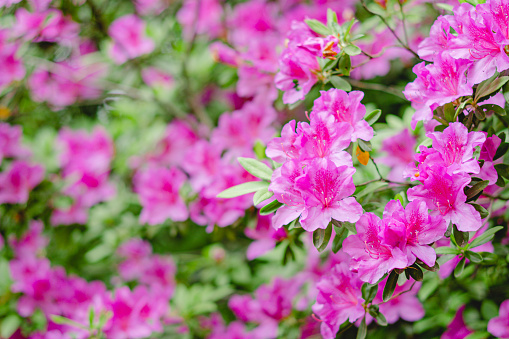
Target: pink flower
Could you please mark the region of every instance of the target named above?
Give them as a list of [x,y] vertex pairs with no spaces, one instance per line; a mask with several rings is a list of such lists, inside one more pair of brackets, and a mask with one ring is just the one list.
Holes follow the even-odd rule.
[[444,219],[440,216],[430,216],[425,201],[415,200],[411,202],[403,209],[399,200],[392,200],[387,205],[384,212],[384,218],[391,218],[403,224],[406,230],[406,234],[402,241],[406,241],[406,253],[408,257],[408,266],[412,265],[417,258],[421,260],[427,265],[431,267],[435,264],[436,254],[433,248],[428,246],[443,237],[447,229],[447,225]]
[[301,148],[299,135],[295,131],[296,122],[294,119],[283,126],[281,133],[281,137],[277,137],[272,139],[267,145],[266,152],[266,156],[277,162],[282,163],[288,160],[293,159],[298,159],[300,156]]
[[170,1],[166,0],[133,0],[136,10],[139,14],[143,16],[146,15],[158,15],[168,7],[170,3]]
[[13,5],[14,4],[16,4],[20,2],[22,0],[0,0],[0,8],[3,7],[7,7],[7,8]]
[[462,305],[458,310],[455,316],[449,325],[447,330],[443,334],[440,339],[462,339],[474,332],[468,328],[465,323],[463,317],[463,313],[466,305]]
[[413,163],[416,143],[416,137],[412,135],[408,129],[405,129],[397,134],[382,141],[382,146],[380,150],[386,152],[387,155],[378,159],[379,163],[386,165],[391,169],[387,177],[389,180],[396,181],[404,181],[404,173],[407,166]]
[[110,55],[116,64],[122,64],[128,60],[153,52],[155,46],[153,41],[146,36],[145,29],[145,22],[133,14],[129,14],[119,18],[114,21],[107,31],[114,41],[114,43],[110,51]]
[[21,126],[12,126],[6,123],[0,123],[0,165],[4,158],[24,158],[31,154],[30,150],[26,148],[21,145],[22,131]]
[[259,216],[255,228],[246,228],[244,232],[246,236],[254,240],[247,249],[246,255],[248,260],[252,260],[261,256],[273,249],[277,243],[287,237],[287,233],[284,228],[276,229],[272,225],[272,216]]
[[190,40],[194,34],[207,34],[212,39],[217,37],[222,33],[223,29],[222,24],[223,8],[218,0],[186,0],[177,14],[177,21],[183,26],[184,36],[185,40]]
[[[428,133],[427,136],[433,140],[433,150],[437,152],[428,160],[433,164],[440,164],[448,168],[448,172],[453,173],[457,173],[461,171],[468,173],[479,173],[480,169],[477,161],[473,156],[474,148],[483,144],[487,137],[481,132],[468,132],[468,130],[461,122],[451,123],[443,132],[438,132]],[[438,157],[441,160],[434,159]]]
[[164,71],[154,67],[147,67],[142,70],[142,79],[148,86],[152,87],[156,87],[169,88],[173,85],[174,81],[172,75]]
[[471,180],[470,176],[464,172],[460,172],[455,174],[448,174],[445,167],[438,165],[432,165],[427,171],[427,177],[423,180],[423,184],[409,189],[407,194],[410,201],[417,199],[422,199],[432,211],[431,215],[440,215],[445,219],[447,223],[451,222],[457,225],[459,231],[476,231],[482,226],[480,215],[472,205],[466,203],[466,196],[463,190],[465,186],[469,184]]
[[35,257],[44,249],[45,249],[49,242],[49,239],[43,236],[42,234],[44,227],[43,222],[34,220],[30,222],[28,231],[22,236],[19,240],[14,237],[9,237],[9,244],[13,248],[16,258],[22,258]]
[[[377,295],[372,303],[379,304],[379,310],[385,317],[388,323],[392,324],[398,321],[400,318],[406,321],[413,322],[417,321],[423,318],[425,314],[425,311],[421,303],[417,297],[417,294],[421,286],[421,282],[413,282],[409,280],[402,285],[397,285],[392,298],[388,302],[383,302],[383,292],[387,279],[384,279],[379,285]],[[370,317],[369,313],[367,317]]]
[[499,316],[491,319],[488,324],[488,331],[494,336],[500,338],[509,338],[509,300],[505,300],[500,306],[499,312]]
[[152,225],[161,224],[168,218],[174,221],[184,221],[190,216],[187,207],[179,194],[180,189],[186,180],[185,174],[177,168],[166,169],[166,168],[149,167],[148,169],[139,171],[134,178],[134,182],[135,190],[139,196],[140,202],[143,207],[140,217],[140,222]]
[[406,254],[405,239],[406,230],[405,226],[391,220],[382,220],[372,213],[365,213],[356,224],[357,234],[348,236],[343,243],[343,250],[352,257],[350,267],[358,272],[361,280],[372,284],[377,282],[384,274],[389,272],[396,268],[402,269],[408,266],[408,258]]
[[451,26],[451,20],[455,21],[454,16],[439,16],[432,26],[430,30],[429,37],[425,38],[419,45],[418,53],[420,58],[427,61],[434,61],[435,56],[446,50],[450,49],[451,41],[457,37],[450,32]]
[[355,141],[359,138],[368,141],[373,137],[373,130],[365,120],[363,120],[366,110],[365,106],[361,102],[364,95],[361,91],[354,91],[347,93],[344,91],[332,88],[328,91],[320,91],[321,95],[319,98],[314,101],[312,119],[313,119],[315,115],[322,113],[333,116],[338,123],[345,122],[351,125],[353,129],[353,133],[351,133],[351,140]]
[[8,169],[0,174],[0,203],[20,204],[27,203],[30,191],[38,185],[43,180],[45,169],[40,165],[31,165],[24,161],[16,160],[10,165]]
[[211,184],[217,174],[218,175],[222,168],[224,162],[221,158],[221,150],[217,148],[217,146],[204,140],[199,140],[189,149],[186,157],[182,164],[182,166],[186,172],[190,175],[190,184],[194,191],[198,192],[208,185]]
[[494,160],[497,150],[501,143],[501,140],[498,136],[494,135],[490,137],[487,137],[481,148],[479,160],[484,160],[483,164],[478,175],[478,177],[484,180],[489,180],[489,184],[491,185],[495,184],[498,178],[498,175],[493,165],[500,163],[504,160],[501,158]]
[[14,81],[19,81],[23,79],[25,75],[25,69],[23,64],[21,60],[17,55],[19,46],[18,44],[12,43],[7,42],[7,30],[0,30],[0,91],[9,85]]
[[348,320],[353,323],[358,319],[364,316],[365,312],[363,305],[362,293],[361,290],[362,282],[355,273],[352,273],[346,263],[341,263],[335,265],[328,273],[321,278],[317,285],[318,293],[316,304],[313,305],[312,310],[322,321],[320,329],[322,335],[324,339],[331,339],[335,338],[341,324]]
[[319,228],[325,229],[332,219],[340,221],[356,222],[362,214],[362,208],[355,198],[350,196],[355,190],[352,177],[355,172],[354,167],[342,166],[338,167],[330,160],[325,161],[315,160],[308,165],[308,169],[304,175],[296,179],[296,187],[300,190],[305,203],[305,210],[300,219],[300,223],[305,230],[311,232]]

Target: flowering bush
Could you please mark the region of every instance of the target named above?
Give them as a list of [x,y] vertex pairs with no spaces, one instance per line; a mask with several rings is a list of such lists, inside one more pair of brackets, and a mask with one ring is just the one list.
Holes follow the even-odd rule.
[[0,0],[0,338],[212,338],[270,339],[275,338],[509,338],[509,198],[506,188],[509,178],[508,131],[509,67],[509,0],[428,1],[418,0],[229,1],[225,0],[129,0],[101,1]]

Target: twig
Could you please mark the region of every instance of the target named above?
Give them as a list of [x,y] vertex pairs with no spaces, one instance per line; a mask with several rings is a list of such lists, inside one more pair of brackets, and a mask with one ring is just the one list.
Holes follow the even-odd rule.
[[409,42],[407,31],[405,21],[405,17],[403,9],[403,3],[400,1],[398,1],[402,18],[402,22],[405,39],[406,44],[407,44],[408,46]]
[[379,84],[372,83],[368,83],[357,80],[350,78],[348,80],[352,86],[359,88],[364,89],[379,91],[391,94],[398,97],[402,99],[406,99],[405,98],[401,91],[393,87],[386,86]]

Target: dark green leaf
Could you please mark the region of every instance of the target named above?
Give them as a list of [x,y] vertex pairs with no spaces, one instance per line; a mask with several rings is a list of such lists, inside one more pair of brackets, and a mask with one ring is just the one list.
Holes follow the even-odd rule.
[[361,322],[360,326],[359,326],[357,334],[356,339],[362,339],[366,338],[367,332],[367,327],[365,317],[364,317]]
[[483,108],[477,107],[474,110],[475,117],[479,120],[482,121],[486,119],[486,113]]
[[478,204],[473,203],[469,203],[476,209],[476,211],[480,213],[481,219],[488,217],[489,213],[485,208]]
[[284,205],[276,200],[275,200],[261,208],[259,212],[260,215],[268,215],[274,213],[278,209]]
[[338,66],[338,71],[345,76],[349,76],[350,75],[351,65],[351,60],[349,55],[345,54],[339,59]]
[[444,104],[443,108],[445,119],[449,122],[454,122],[455,111],[454,106],[452,103],[449,103],[445,105]]
[[435,262],[434,266],[431,267],[423,263],[419,263],[419,266],[423,268],[428,271],[435,272],[437,272],[439,270],[439,266],[438,262]]
[[456,243],[459,247],[463,247],[468,243],[469,237],[469,233],[467,232],[463,232],[458,230],[456,225],[454,225],[453,228],[453,236]]
[[462,275],[463,271],[464,271],[466,258],[464,256],[459,263],[457,265],[454,270],[454,277],[458,278]]
[[325,25],[319,21],[314,19],[305,19],[304,21],[308,26],[311,30],[319,34],[320,35],[326,36],[331,35],[332,31]]
[[371,305],[370,306],[368,309],[368,313],[374,318],[380,313],[379,308],[379,306],[375,304]]
[[348,235],[348,229],[345,227],[341,227],[339,228],[335,228],[336,230],[336,234],[332,244],[332,249],[333,253],[337,253],[342,247],[343,242],[346,238]]
[[238,157],[237,159],[242,167],[248,172],[254,176],[261,179],[265,180],[270,181],[272,177],[273,170],[269,168],[266,164],[251,158]]
[[362,151],[367,152],[373,151],[372,150],[372,146],[370,141],[365,141],[361,139],[358,139],[358,144]]
[[495,155],[493,159],[496,160],[500,158],[506,154],[509,149],[509,143],[502,142],[498,148]]
[[423,279],[423,273],[420,267],[415,264],[411,266],[405,269],[407,270],[404,271],[408,271],[409,275],[416,281],[422,281]]
[[327,246],[330,240],[332,232],[332,223],[329,223],[326,229],[318,229],[313,232],[313,243],[316,248],[319,252],[322,252]]
[[343,90],[347,92],[351,91],[351,85],[347,81],[342,78],[338,76],[332,76],[330,79],[330,81],[335,88],[338,89]]
[[378,291],[378,284],[374,284],[364,283],[362,286],[361,290],[362,292],[362,297],[365,301],[366,303],[370,303],[375,297]]
[[[508,81],[509,81],[509,77],[507,76],[503,76],[498,78],[490,77],[492,78],[486,80],[479,84],[476,90],[474,100],[475,102],[479,102],[481,98],[482,98],[491,94],[497,91]],[[494,75],[497,76],[497,74]]]
[[387,326],[388,324],[388,323],[384,315],[380,312],[379,312],[375,319],[378,325],[383,326]]
[[377,109],[373,111],[366,116],[365,119],[368,123],[369,125],[373,125],[380,117],[382,112],[381,111],[380,109]]
[[266,189],[269,185],[269,183],[262,181],[253,181],[234,186],[223,191],[216,196],[219,198],[232,198],[259,191],[259,190]]
[[479,106],[479,110],[483,111],[485,116],[487,111],[489,114],[493,113],[497,114],[499,116],[506,116],[506,112],[505,109],[497,105],[491,104],[487,104],[485,105]]
[[471,251],[466,251],[465,254],[466,258],[470,260],[471,262],[475,263],[479,263],[483,261],[483,260],[482,256],[478,253]]
[[397,274],[394,269],[389,275],[385,287],[383,291],[383,301],[386,302],[391,298],[393,294],[396,287],[398,278],[398,274]]
[[497,263],[498,257],[495,253],[485,252],[479,252],[480,256],[481,254],[483,258],[483,260],[481,264],[486,265],[493,265]]
[[486,231],[482,234],[476,238],[472,240],[468,247],[469,249],[477,247],[486,243],[492,240],[496,232],[497,232],[502,229],[503,229],[503,226],[498,226],[491,228]]
[[468,189],[467,190],[465,193],[467,197],[467,202],[471,199],[472,199],[480,193],[489,185],[489,181],[488,180],[484,180],[484,181],[479,182],[474,185]]

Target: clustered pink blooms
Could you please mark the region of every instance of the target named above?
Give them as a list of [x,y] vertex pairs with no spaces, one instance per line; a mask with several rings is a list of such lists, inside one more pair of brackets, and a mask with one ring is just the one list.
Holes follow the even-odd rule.
[[42,222],[32,221],[28,230],[20,239],[10,238],[9,242],[15,253],[15,259],[10,262],[10,270],[13,281],[12,292],[21,294],[16,307],[20,315],[28,317],[37,309],[41,310],[48,320],[48,330],[46,334],[65,338],[69,337],[84,338],[90,336],[86,331],[76,327],[56,324],[51,319],[51,315],[61,315],[87,327],[89,320],[89,308],[95,308],[96,321],[100,314],[111,312],[111,316],[103,328],[105,336],[123,338],[141,338],[150,336],[154,332],[161,332],[163,322],[169,319],[168,304],[174,289],[174,279],[175,267],[170,257],[152,255],[150,245],[136,238],[120,247],[119,251],[127,258],[119,267],[121,276],[127,280],[138,280],[139,284],[132,290],[124,286],[117,287],[111,295],[103,283],[98,281],[86,282],[83,278],[67,275],[63,267],[51,267],[48,259],[41,257],[41,253],[48,244],[48,239],[42,235],[43,227]]
[[62,178],[66,184],[62,191],[63,195],[73,198],[72,205],[65,208],[58,208],[54,210],[51,220],[53,225],[67,225],[75,223],[85,224],[87,220],[89,208],[98,203],[112,198],[116,191],[114,186],[109,181],[110,164],[114,154],[114,148],[113,141],[103,128],[97,127],[90,134],[83,130],[73,130],[65,128],[60,131],[57,142],[61,150],[59,161],[62,169]]
[[400,182],[405,180],[404,174],[408,166],[413,163],[414,159],[416,142],[416,137],[412,135],[408,128],[403,130],[403,131],[391,137],[384,139],[380,151],[387,152],[385,156],[378,159],[378,163],[386,165],[391,169],[387,177],[388,180]]
[[475,174],[480,172],[479,164],[473,156],[475,146],[482,146],[487,137],[481,132],[470,132],[462,123],[452,123],[442,132],[435,132],[426,134],[432,139],[433,144],[431,149],[420,145],[420,153],[414,158],[419,162],[416,169],[410,168],[407,175],[423,183],[408,190],[408,200],[420,199],[425,201],[433,215],[441,215],[447,222],[455,223],[460,231],[477,231],[481,226],[481,219],[479,214],[472,205],[466,203],[466,196],[463,189],[472,181],[469,173]]
[[492,0],[477,6],[466,3],[454,7],[454,14],[440,16],[433,25],[429,37],[423,40],[419,46],[418,53],[421,58],[434,63],[427,65],[423,62],[415,66],[413,70],[417,77],[415,81],[407,85],[404,93],[407,99],[411,101],[416,111],[412,121],[412,128],[419,121],[430,121],[433,117],[433,110],[440,106],[453,101],[463,96],[468,96],[472,94],[472,86],[492,77],[496,71],[501,72],[509,68],[509,58],[506,47],[509,36],[507,29],[507,19],[505,15],[509,9],[507,4],[500,0]]
[[114,21],[109,28],[108,31],[114,42],[110,51],[110,55],[116,64],[122,64],[129,60],[152,52],[155,47],[154,42],[146,36],[145,27],[145,22],[132,13],[119,18]]
[[304,229],[311,232],[319,228],[325,229],[331,220],[356,222],[362,213],[362,208],[352,196],[355,189],[352,177],[355,172],[350,155],[345,150],[352,140],[359,138],[370,140],[373,135],[373,130],[363,119],[366,109],[360,102],[363,94],[355,91],[348,94],[340,90],[321,91],[321,97],[315,100],[309,123],[299,122],[295,133],[295,121],[290,122],[284,126],[280,137],[269,142],[266,153],[269,158],[284,164],[274,171],[269,189],[274,193],[277,200],[285,205],[279,209],[273,219],[273,227],[278,228],[300,217],[300,223]]
[[287,231],[283,228],[275,229],[272,225],[272,217],[259,215],[255,228],[245,228],[245,236],[254,240],[247,249],[246,256],[248,260],[252,260],[267,253],[275,247],[277,243],[287,237]]
[[0,91],[4,89],[14,81],[19,81],[23,79],[25,75],[25,68],[18,54],[19,44],[14,42],[9,42],[9,35],[7,30],[0,30]]
[[6,123],[0,123],[0,164],[2,164],[3,159],[8,158],[20,159],[24,159],[31,155],[31,153],[29,149],[21,145],[22,137],[22,130],[20,126],[12,126]]
[[509,338],[509,300],[506,300],[500,305],[499,314],[497,317],[491,319],[488,324],[488,331],[494,336],[501,338]]
[[436,255],[434,249],[429,245],[442,238],[447,228],[445,220],[439,216],[430,216],[425,201],[413,201],[403,208],[399,200],[389,202],[384,211],[384,216],[382,220],[373,213],[365,213],[356,224],[357,233],[346,238],[343,244],[343,250],[352,257],[351,268],[359,273],[359,278],[363,281],[374,284],[386,274],[394,269],[403,269],[411,265],[418,259],[430,266],[435,265]]

